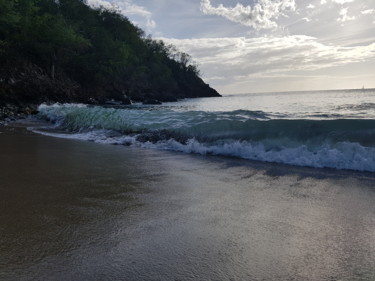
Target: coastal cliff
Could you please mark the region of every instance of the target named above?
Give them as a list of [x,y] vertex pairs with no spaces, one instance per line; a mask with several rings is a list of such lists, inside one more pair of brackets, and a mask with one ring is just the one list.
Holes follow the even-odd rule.
[[111,102],[119,104],[129,104],[133,102],[156,103],[167,101],[176,101],[183,98],[210,97],[219,97],[218,93],[202,80],[196,64],[188,54],[178,51],[173,45],[166,45],[163,41],[154,40],[117,11],[113,10],[91,8],[82,0],[22,0],[18,1],[0,1],[0,109],[0,115],[8,116],[15,106],[20,112],[25,111],[26,114],[33,111],[32,106],[44,102],[78,102],[96,104]]

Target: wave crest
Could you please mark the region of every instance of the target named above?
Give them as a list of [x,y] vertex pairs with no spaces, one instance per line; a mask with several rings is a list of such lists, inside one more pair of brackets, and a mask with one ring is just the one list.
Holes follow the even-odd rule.
[[[323,120],[303,120],[271,119],[261,112],[254,112],[241,110],[229,112],[213,112],[191,111],[181,112],[169,110],[120,109],[84,106],[80,105],[61,105],[45,106],[39,108],[41,118],[47,119],[54,124],[55,128],[63,129],[68,133],[56,135],[62,137],[76,138],[104,143],[135,145],[143,147],[178,151],[192,153],[232,156],[247,159],[296,165],[323,168],[349,169],[363,171],[375,171],[375,121],[359,119]],[[42,132],[47,135],[52,132]]]

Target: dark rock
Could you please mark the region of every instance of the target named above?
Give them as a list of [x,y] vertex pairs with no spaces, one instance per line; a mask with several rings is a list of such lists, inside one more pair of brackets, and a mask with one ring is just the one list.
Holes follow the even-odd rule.
[[89,98],[87,101],[88,104],[94,105],[99,103],[97,100],[93,98]]
[[148,105],[158,105],[162,104],[159,100],[147,98],[143,101],[143,104]]
[[108,105],[118,106],[125,105],[130,105],[132,104],[130,99],[125,96],[124,97],[120,99],[122,100],[110,99],[111,100],[106,100],[101,104]]
[[131,105],[132,103],[130,99],[130,98],[125,95],[124,94],[121,100],[122,104],[125,105]]
[[129,105],[133,102],[140,102],[147,105],[159,105],[163,102],[175,102],[181,99],[187,98],[210,97],[219,97],[219,94],[201,79],[179,80],[177,86],[166,89],[161,88],[155,89],[151,88],[147,83],[134,85],[129,84],[127,81],[120,81],[114,84],[108,83],[107,86],[83,85],[79,84],[61,72],[57,71],[54,79],[51,78],[47,70],[34,64],[26,62],[19,62],[0,65],[0,119],[9,118],[13,117],[18,118],[17,113],[22,116],[37,113],[37,107],[33,105],[44,103],[68,103],[75,102],[91,104],[104,104],[115,106]]
[[16,105],[23,108],[25,104],[39,104],[46,101],[59,102],[71,102],[78,99],[80,96],[80,86],[62,73],[56,73],[55,79],[52,79],[45,70],[33,64],[27,63],[16,65],[5,65],[0,67],[0,77],[2,77],[0,84],[0,101]]
[[176,102],[178,101],[177,97],[172,94],[163,94],[165,93],[157,95],[156,99],[163,102]]
[[103,103],[106,105],[114,105],[118,106],[122,104],[120,101],[118,101],[111,99],[112,100],[108,100]]
[[33,115],[38,113],[36,105],[22,105],[6,104],[1,106],[0,107],[0,120],[13,121],[18,119],[25,118],[30,115]]

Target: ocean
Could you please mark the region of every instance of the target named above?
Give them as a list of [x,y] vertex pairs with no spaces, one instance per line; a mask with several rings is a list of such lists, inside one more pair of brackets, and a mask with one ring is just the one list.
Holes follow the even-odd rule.
[[134,105],[125,107],[95,106],[72,104],[40,105],[38,118],[50,122],[50,126],[32,131],[58,137],[86,140],[102,143],[138,146],[147,149],[169,150],[206,155],[220,155],[258,161],[279,163],[306,167],[344,169],[371,172],[375,172],[375,89],[348,90],[247,94],[229,95],[219,98],[188,99],[175,103],[165,103],[161,105]]
[[38,117],[0,126],[0,281],[52,280],[56,281],[75,280],[174,280],[367,281],[375,281],[375,196],[374,151],[375,107],[374,90],[278,93],[235,95],[214,98],[187,100],[159,105],[133,105],[128,107],[96,106],[73,104],[40,105]]

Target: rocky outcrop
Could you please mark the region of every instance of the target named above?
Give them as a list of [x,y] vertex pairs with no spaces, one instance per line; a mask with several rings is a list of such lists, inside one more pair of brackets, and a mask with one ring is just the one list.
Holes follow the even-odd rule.
[[178,90],[171,92],[152,90],[154,89],[133,89],[131,92],[126,90],[126,82],[108,86],[104,88],[86,87],[77,83],[62,73],[56,72],[53,79],[44,69],[36,65],[29,63],[14,65],[4,65],[0,67],[0,119],[9,118],[11,119],[18,118],[35,113],[38,105],[42,103],[66,103],[77,102],[91,104],[103,104],[109,106],[117,106],[128,105],[134,102],[139,102],[145,104],[160,104],[163,102],[174,102],[184,98],[211,97],[216,97],[220,96],[216,91],[203,82],[200,78],[192,81],[182,83]]
[[21,107],[25,107],[31,104],[39,104],[43,102],[69,102],[78,100],[80,87],[79,85],[64,75],[60,73],[55,76],[54,80],[41,68],[32,64],[21,64],[23,65],[3,67],[0,70],[0,106],[3,106],[11,104]]
[[11,104],[6,104],[2,106],[0,106],[0,120],[4,120],[11,121],[23,118],[25,118],[28,116],[33,115],[37,113],[37,105],[32,105],[22,106]]

